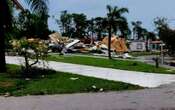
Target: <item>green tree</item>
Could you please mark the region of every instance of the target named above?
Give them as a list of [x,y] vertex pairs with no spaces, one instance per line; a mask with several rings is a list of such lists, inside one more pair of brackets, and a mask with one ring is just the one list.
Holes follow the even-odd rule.
[[[5,32],[7,32],[11,23],[12,19],[11,15],[10,14],[10,6],[9,8],[7,0],[0,0],[0,19],[1,17],[0,24],[0,38],[1,36],[0,41],[0,72],[5,72],[6,70],[6,68],[5,63],[6,65],[5,58]],[[32,11],[33,11],[38,14],[44,15],[44,14],[48,13],[48,11],[47,4],[48,0],[26,0],[27,2],[31,7]],[[43,19],[45,19],[44,17],[43,15]]]
[[35,37],[43,39],[47,39],[49,32],[50,34],[48,27],[48,25],[46,24],[44,19],[41,19],[41,16],[34,13],[32,13],[28,10],[26,10],[24,11],[18,14],[20,15],[16,18],[16,22],[14,24],[14,28],[17,28],[18,32],[19,31],[18,35],[15,36],[19,38],[26,36],[25,37],[29,38],[31,37]]
[[125,21],[126,21],[126,19],[123,15],[124,13],[128,13],[129,12],[127,8],[118,8],[117,6],[113,7],[112,7],[109,5],[107,5],[107,12],[108,10],[107,15],[106,21],[105,19],[104,21],[108,30],[109,35],[108,46],[108,56],[110,60],[111,58],[111,40],[112,34],[117,32],[119,28],[119,27],[121,24],[122,23]]
[[167,21],[167,19],[165,18],[156,18],[154,22],[155,24],[156,29],[158,33],[158,35],[161,41],[162,40],[165,44],[167,45],[165,45],[168,50],[170,55],[174,55],[175,53],[175,44],[174,46],[175,38],[175,33],[174,29],[171,29],[168,24]]
[[[97,34],[97,35],[98,38],[96,39],[101,40],[102,34],[103,33],[106,31],[106,24],[104,23],[105,19],[106,18],[101,17],[97,17],[94,19],[95,23],[95,27],[94,28],[96,29],[94,29]],[[105,25],[104,26],[104,24],[105,24]]]
[[174,46],[175,38],[175,31],[173,29],[167,28],[163,28],[165,29],[161,29],[160,34],[160,36],[159,36],[162,41],[166,44],[166,48],[168,49],[168,53],[171,55],[175,55],[175,44]]
[[160,35],[162,30],[169,28],[169,26],[167,22],[167,19],[163,17],[163,18],[158,17],[154,19],[154,23],[156,28],[156,30],[158,34],[158,36],[162,36]]
[[86,35],[87,23],[87,19],[86,15],[82,14],[73,13],[72,15],[73,21],[73,26],[72,24],[73,28],[72,26],[73,30],[74,28],[73,37],[82,38]]
[[93,36],[95,32],[95,21],[93,17],[92,19],[88,20],[87,21],[87,33],[89,36]]
[[158,38],[156,38],[156,34],[153,32],[148,32],[147,39],[147,40],[151,39],[150,40],[154,41]]
[[89,19],[91,20],[87,20],[87,27],[86,32],[87,36],[91,39],[91,44],[95,43],[94,42],[95,28],[95,19],[93,18]]
[[149,49],[148,44],[149,40],[154,41],[156,40],[156,34],[154,32],[150,32],[148,31],[144,34],[146,34],[146,50],[148,53]]
[[68,10],[65,10],[61,12],[60,18],[61,19],[57,20],[58,26],[59,24],[62,32],[62,35],[67,36],[71,37],[69,36],[71,36],[71,31],[72,19],[72,15],[71,14],[66,11]]
[[[127,20],[124,20],[120,23],[119,28],[119,29],[121,33],[121,37],[126,38],[130,35],[131,35],[131,30],[129,28]],[[124,17],[124,19],[125,19],[125,18]]]
[[135,21],[137,22],[132,22],[133,29],[133,33],[134,39],[141,40],[139,39],[143,39],[144,41],[145,38],[144,33],[145,35],[146,29],[145,30],[142,26],[142,22],[140,21]]

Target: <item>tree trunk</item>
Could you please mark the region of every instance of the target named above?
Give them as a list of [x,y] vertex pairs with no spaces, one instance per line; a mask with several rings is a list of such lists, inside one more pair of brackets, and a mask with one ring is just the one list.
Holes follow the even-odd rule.
[[6,71],[6,67],[5,56],[5,39],[4,41],[5,37],[5,33],[3,27],[4,26],[0,26],[0,72],[5,72]]
[[11,18],[9,9],[8,5],[7,0],[0,0],[0,72],[5,72],[6,70],[5,54],[5,33],[8,27],[8,24],[9,26],[11,22]]
[[109,30],[107,31],[109,31],[108,42],[108,58],[111,59],[112,59],[111,54],[111,36],[112,38],[111,26],[109,26]]
[[146,45],[145,46],[146,48],[146,52],[149,52],[148,44],[148,40],[146,40]]
[[101,32],[98,32],[97,38],[98,36],[97,40],[100,41],[101,41],[101,36],[102,38],[101,34],[102,36]]

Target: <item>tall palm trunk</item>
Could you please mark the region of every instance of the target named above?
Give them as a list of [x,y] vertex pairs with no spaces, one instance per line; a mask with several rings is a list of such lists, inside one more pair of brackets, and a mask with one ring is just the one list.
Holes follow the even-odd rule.
[[111,54],[111,40],[112,34],[111,30],[112,28],[110,24],[108,31],[109,31],[108,42],[108,58],[111,59],[112,59]]

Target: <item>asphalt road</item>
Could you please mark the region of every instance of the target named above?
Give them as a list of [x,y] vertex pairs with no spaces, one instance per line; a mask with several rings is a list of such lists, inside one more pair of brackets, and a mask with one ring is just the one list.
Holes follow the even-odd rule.
[[172,85],[163,86],[158,88],[133,91],[114,92],[102,93],[94,93],[74,94],[62,95],[42,96],[35,96],[15,97],[10,97],[8,98],[0,97],[0,110],[175,110],[175,84],[170,84]]

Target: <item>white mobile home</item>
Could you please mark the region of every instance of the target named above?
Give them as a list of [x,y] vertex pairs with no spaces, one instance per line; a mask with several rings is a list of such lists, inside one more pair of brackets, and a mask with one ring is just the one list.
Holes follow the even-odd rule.
[[146,51],[146,45],[145,41],[140,41],[134,40],[136,41],[132,41],[129,43],[129,47],[130,51],[139,51],[137,52],[142,51]]

